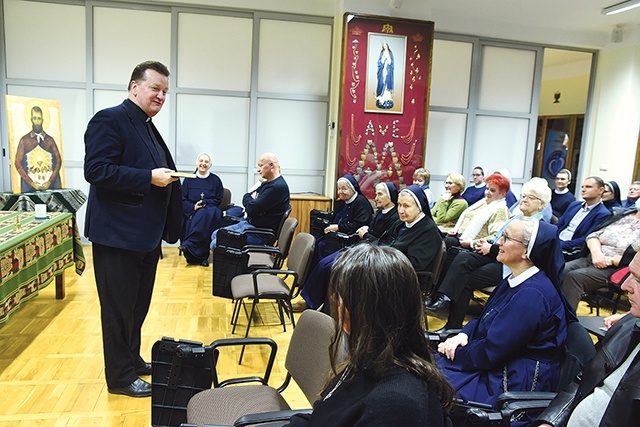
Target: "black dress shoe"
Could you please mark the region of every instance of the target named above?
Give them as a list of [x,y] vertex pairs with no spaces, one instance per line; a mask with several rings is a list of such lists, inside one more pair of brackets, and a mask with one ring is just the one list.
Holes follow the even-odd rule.
[[125,395],[131,397],[147,397],[151,396],[152,390],[151,384],[139,378],[138,378],[129,385],[125,387],[115,388],[108,388],[109,393],[114,394],[118,394]]
[[140,375],[147,376],[152,374],[152,365],[149,363],[145,363],[144,366],[143,366],[136,368],[136,374]]
[[443,309],[447,309],[449,305],[449,301],[446,301],[444,295],[442,294],[438,294],[435,299],[433,299],[430,303],[425,305],[425,308],[430,311],[437,311]]
[[201,266],[208,267],[209,265],[209,264],[208,260],[203,260],[200,264]]

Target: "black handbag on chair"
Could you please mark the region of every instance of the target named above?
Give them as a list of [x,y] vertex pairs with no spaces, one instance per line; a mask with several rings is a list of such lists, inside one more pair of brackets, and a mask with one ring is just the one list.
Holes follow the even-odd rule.
[[231,286],[232,279],[241,274],[249,273],[248,264],[248,254],[242,252],[229,247],[217,246],[213,252],[213,280],[212,295],[232,299]]
[[334,216],[334,212],[329,212],[316,209],[310,210],[310,234],[317,238],[324,234],[324,230],[331,222]]

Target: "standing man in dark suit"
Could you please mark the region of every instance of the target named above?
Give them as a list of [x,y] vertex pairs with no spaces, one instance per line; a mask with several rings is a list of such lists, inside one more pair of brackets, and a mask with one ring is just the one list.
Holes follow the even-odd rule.
[[566,262],[578,258],[585,242],[586,236],[596,229],[610,214],[609,210],[605,207],[601,200],[604,190],[604,181],[599,177],[593,176],[585,179],[581,187],[581,196],[585,202],[576,201],[572,202],[567,208],[565,212],[560,218],[557,224],[563,252]]
[[181,215],[181,191],[178,179],[169,175],[176,167],[169,151],[151,120],[162,108],[168,89],[169,70],[161,63],[149,61],[136,66],[129,81],[128,98],[120,105],[100,111],[90,120],[85,135],[85,178],[90,184],[85,226],[85,234],[92,243],[94,269],[100,303],[106,382],[110,393],[138,397],[151,396],[151,385],[138,376],[151,374],[151,367],[140,355],[142,325],[149,309],[160,251],[162,238],[172,244],[179,238]]

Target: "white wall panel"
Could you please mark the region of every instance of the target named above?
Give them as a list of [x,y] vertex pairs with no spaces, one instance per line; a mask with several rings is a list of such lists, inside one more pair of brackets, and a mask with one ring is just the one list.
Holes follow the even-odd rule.
[[480,95],[478,103],[480,109],[510,112],[529,113],[531,109],[533,82],[536,52],[532,50],[527,50],[489,46],[483,46],[482,51],[482,66],[480,86]]
[[436,39],[434,42],[431,79],[430,102],[431,106],[466,108],[468,105],[473,47],[472,43]]
[[476,130],[470,145],[471,155],[471,164],[476,165],[485,165],[491,172],[501,168],[507,168],[511,174],[512,179],[521,179],[526,177],[524,169],[526,157],[527,140],[529,129],[529,119],[519,119],[484,116],[477,116],[476,121]]
[[94,44],[93,48],[94,58],[94,82],[99,83],[121,84],[126,91],[132,70],[137,64],[149,60],[160,61],[169,68],[170,62],[171,13],[116,8],[94,7]]
[[323,102],[316,102],[264,99],[259,99],[258,103],[257,114],[256,157],[265,152],[273,152],[278,156],[283,170],[287,168],[302,169],[312,171],[323,171],[325,166],[325,145],[327,128],[326,124],[327,104]]
[[262,19],[260,23],[259,46],[259,54],[258,91],[267,92],[327,96],[329,89],[329,78],[331,59],[331,41],[332,31],[331,26],[327,25]]
[[250,91],[251,75],[252,31],[253,19],[186,13],[179,13],[178,18],[178,56],[177,83],[178,87],[191,87],[195,88],[246,91]]
[[228,97],[180,94],[177,99],[177,146],[176,163],[182,165],[195,165],[197,155],[202,152],[206,152],[212,156],[212,166],[247,167],[249,120],[249,99]]
[[66,81],[85,81],[86,65],[85,8],[81,6],[54,4],[28,1],[4,0],[5,11],[6,69],[8,78]]
[[430,111],[429,116],[429,122],[427,138],[425,167],[430,171],[432,175],[445,175],[452,172],[461,173],[466,132],[466,124],[467,114],[439,112]]

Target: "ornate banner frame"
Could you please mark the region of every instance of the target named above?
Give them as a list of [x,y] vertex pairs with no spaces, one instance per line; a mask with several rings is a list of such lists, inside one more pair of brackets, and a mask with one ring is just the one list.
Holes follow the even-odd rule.
[[342,53],[343,63],[340,95],[339,132],[340,137],[338,177],[350,172],[357,179],[364,194],[371,199],[375,197],[374,185],[381,181],[393,181],[399,189],[411,184],[414,170],[423,166],[425,152],[434,28],[434,22],[345,13],[344,18],[343,47]]

